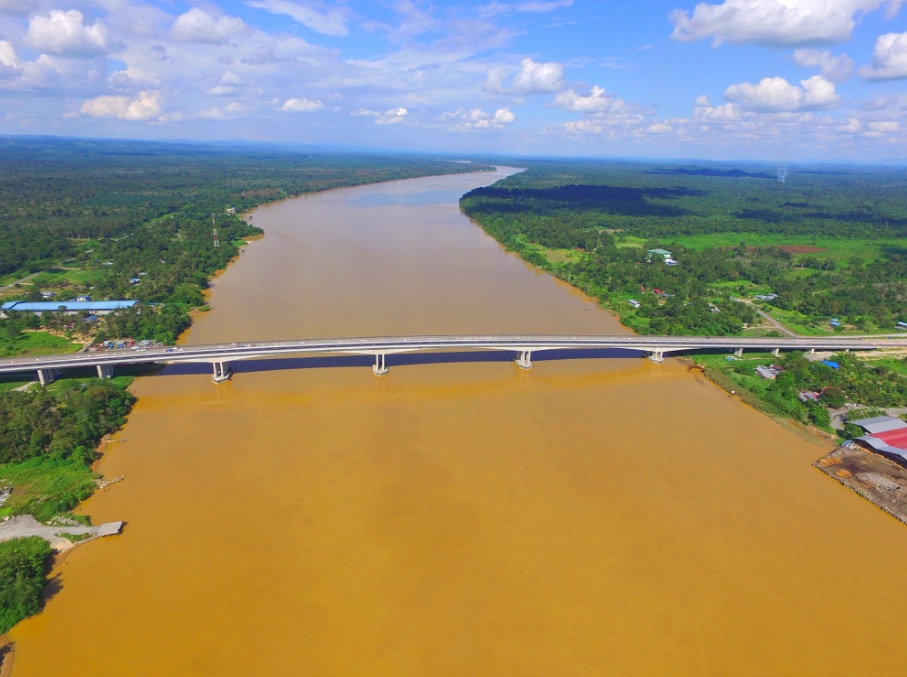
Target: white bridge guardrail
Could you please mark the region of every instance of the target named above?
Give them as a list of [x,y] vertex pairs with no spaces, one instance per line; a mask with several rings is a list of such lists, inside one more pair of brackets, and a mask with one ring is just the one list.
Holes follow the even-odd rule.
[[520,353],[517,364],[524,368],[531,368],[530,355],[532,351],[572,349],[618,349],[645,352],[653,361],[661,362],[665,353],[703,349],[729,349],[740,353],[744,350],[825,350],[838,352],[846,350],[871,350],[885,348],[907,348],[907,338],[845,337],[728,337],[619,335],[615,336],[539,335],[451,335],[443,336],[357,337],[245,342],[106,350],[34,357],[19,357],[0,360],[0,374],[38,370],[41,381],[52,380],[56,370],[78,367],[96,367],[100,376],[109,378],[115,365],[157,363],[214,363],[216,381],[229,379],[229,368],[225,365],[231,361],[266,357],[323,354],[364,354],[376,356],[375,374],[386,373],[384,357],[389,354],[444,350],[504,350]]

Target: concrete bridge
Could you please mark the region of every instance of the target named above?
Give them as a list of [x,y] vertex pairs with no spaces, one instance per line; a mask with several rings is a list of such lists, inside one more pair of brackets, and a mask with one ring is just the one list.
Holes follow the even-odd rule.
[[375,359],[373,371],[378,377],[388,372],[386,357],[393,354],[446,350],[468,351],[483,350],[515,352],[515,362],[521,369],[531,369],[531,353],[546,350],[593,349],[613,349],[635,351],[655,362],[662,362],[666,354],[699,350],[717,351],[728,350],[740,355],[746,350],[771,351],[777,355],[781,350],[836,351],[907,348],[907,339],[866,337],[839,338],[807,337],[725,337],[667,336],[484,335],[446,336],[359,337],[311,339],[123,349],[0,360],[0,374],[34,371],[43,385],[51,382],[60,370],[81,367],[95,367],[100,378],[110,378],[116,365],[191,363],[210,363],[213,368],[213,381],[217,383],[228,380],[232,372],[229,363],[239,360],[279,356],[334,355],[372,355]]

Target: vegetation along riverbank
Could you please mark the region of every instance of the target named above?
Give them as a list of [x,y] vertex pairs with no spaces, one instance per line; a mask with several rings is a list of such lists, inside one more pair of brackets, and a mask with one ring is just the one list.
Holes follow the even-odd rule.
[[[312,191],[398,179],[475,171],[488,166],[403,155],[323,154],[258,146],[242,148],[140,142],[21,138],[0,138],[0,196],[6,209],[0,215],[0,302],[33,301],[52,303],[52,310],[41,313],[10,311],[0,322],[0,356],[35,355],[73,351],[109,342],[139,346],[142,341],[172,343],[190,325],[192,312],[205,309],[204,292],[210,279],[238,254],[246,239],[262,232],[240,216],[257,205]],[[70,525],[89,521],[70,511],[93,492],[101,480],[91,468],[100,440],[123,425],[135,399],[126,389],[137,371],[118,370],[118,377],[100,382],[94,373],[76,373],[45,388],[29,381],[0,380],[0,519],[29,513],[42,522]],[[52,551],[32,538],[0,542],[0,633],[38,609]],[[138,302],[105,315],[86,307],[73,312],[58,308],[61,304],[114,299]]]
[[[782,182],[769,166],[713,164],[676,165],[619,161],[524,161],[527,171],[462,196],[461,208],[510,251],[594,297],[619,316],[623,324],[640,334],[703,335],[811,335],[904,334],[907,326],[907,178],[901,168],[790,167]],[[907,399],[907,350],[884,355],[817,355],[791,354],[690,355],[711,380],[768,415],[801,423],[816,431],[848,440],[864,433],[848,421],[888,412],[900,414]]]

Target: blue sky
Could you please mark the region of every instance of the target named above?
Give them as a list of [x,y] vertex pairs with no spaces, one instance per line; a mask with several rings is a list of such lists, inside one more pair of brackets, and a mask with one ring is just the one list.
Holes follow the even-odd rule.
[[488,0],[481,2],[398,0],[208,0],[0,0],[0,134],[33,134],[150,139],[236,140],[345,145],[409,151],[668,158],[747,159],[775,162],[828,161],[903,163],[907,157],[907,19],[902,0],[722,0],[698,3],[685,0]]

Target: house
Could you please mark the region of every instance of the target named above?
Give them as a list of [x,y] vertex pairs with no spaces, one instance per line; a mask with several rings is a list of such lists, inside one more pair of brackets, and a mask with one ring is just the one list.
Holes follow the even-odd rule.
[[654,249],[650,250],[647,250],[647,260],[651,262],[654,255],[662,257],[665,261],[669,260],[673,260],[671,252],[666,250],[660,249]]
[[896,323],[896,329],[903,330],[907,330],[907,322],[900,321]]
[[55,297],[56,296],[56,292],[52,291],[41,291],[40,293],[42,298],[47,299],[51,299]]
[[840,364],[837,363],[833,361],[828,360],[825,360],[821,361],[821,365],[822,364],[836,370],[840,368]]
[[841,324],[840,320],[836,318],[833,318],[829,321],[829,325],[833,327],[837,328],[841,326]]
[[628,302],[631,307],[636,308],[640,307],[640,302],[636,300],[632,299]]
[[771,380],[775,379],[783,370],[776,368],[777,365],[766,366],[761,364],[760,366],[756,367],[754,371],[763,378]]
[[771,301],[778,298],[778,294],[770,293],[768,294],[763,294],[755,295],[754,298],[755,300],[766,301]]
[[138,277],[133,277],[129,279],[130,284],[132,285],[136,285],[140,283],[141,279]]
[[798,393],[798,399],[802,402],[806,403],[811,402],[818,402],[820,399],[820,395],[817,393],[809,391],[803,391]]
[[664,263],[669,266],[673,266],[678,264],[679,262],[673,258],[667,257],[664,259]]

